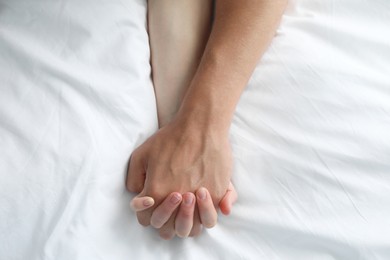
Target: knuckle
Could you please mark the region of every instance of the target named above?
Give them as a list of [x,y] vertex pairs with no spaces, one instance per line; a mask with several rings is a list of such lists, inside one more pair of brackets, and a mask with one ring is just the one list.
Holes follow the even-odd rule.
[[138,192],[139,190],[139,188],[132,182],[128,180],[126,186],[127,190],[131,192]]
[[160,237],[165,240],[171,240],[175,235],[176,234],[172,231],[167,230],[165,229],[161,229],[159,233]]
[[145,227],[149,226],[150,224],[150,222],[146,220],[142,219],[138,219],[139,224]]
[[216,225],[217,221],[216,219],[209,219],[204,222],[203,221],[203,225],[206,227],[204,228],[212,228]]
[[163,190],[161,186],[163,186],[159,182],[152,180],[151,179],[148,183],[146,191],[147,194],[152,197],[157,201],[163,201],[163,200],[167,195],[165,191]]
[[194,226],[189,235],[190,237],[194,237],[199,236],[202,230],[202,225],[194,225]]
[[142,226],[146,226],[145,227],[150,225],[150,218],[146,217],[148,216],[140,212],[138,214],[137,212],[137,217],[139,224],[141,224]]

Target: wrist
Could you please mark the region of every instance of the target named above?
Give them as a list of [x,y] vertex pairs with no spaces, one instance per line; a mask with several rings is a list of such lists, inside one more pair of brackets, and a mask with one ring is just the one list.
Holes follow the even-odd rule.
[[226,66],[224,65],[225,57],[210,51],[204,54],[202,62],[199,66],[197,72],[192,80],[190,85],[183,99],[178,112],[183,117],[191,117],[193,121],[202,126],[206,127],[211,127],[219,132],[228,132],[230,127],[235,108],[242,90],[238,87],[245,85],[239,77],[227,77],[225,72]]
[[223,137],[228,135],[230,127],[231,121],[231,116],[223,112],[219,109],[210,105],[206,104],[206,102],[199,102],[199,104],[192,104],[183,102],[183,104],[180,108],[176,116],[176,120],[183,122],[190,128],[194,130],[213,135],[218,135]]

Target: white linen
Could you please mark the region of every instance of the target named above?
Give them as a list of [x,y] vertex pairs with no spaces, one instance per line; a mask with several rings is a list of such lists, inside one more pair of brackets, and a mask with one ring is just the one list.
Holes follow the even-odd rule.
[[342,0],[338,1],[306,0],[291,1],[275,38],[256,69],[238,105],[231,129],[231,138],[235,163],[233,180],[240,195],[231,217],[220,217],[218,226],[193,239],[162,241],[153,229],[140,227],[128,205],[132,195],[125,191],[124,182],[127,162],[132,150],[157,129],[156,110],[150,73],[145,1],[94,1],[0,0],[0,259],[76,259],[233,259],[388,259],[390,254],[390,3],[386,0]]

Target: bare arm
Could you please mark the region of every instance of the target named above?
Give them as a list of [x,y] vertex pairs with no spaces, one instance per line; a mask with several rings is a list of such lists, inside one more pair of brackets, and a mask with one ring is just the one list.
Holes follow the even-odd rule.
[[274,35],[287,1],[283,0],[218,0],[216,6],[216,16],[212,31],[199,67],[180,109],[181,116],[193,118],[197,122],[206,130],[211,127],[226,133],[230,126],[231,119],[240,96],[261,56],[267,48]]
[[210,33],[211,27],[212,0],[148,0],[148,29],[151,54],[152,75],[156,98],[159,126],[162,127],[171,121],[180,106],[184,95],[197,69]]
[[201,187],[207,187],[216,206],[228,189],[232,162],[228,135],[231,119],[240,96],[257,62],[266,49],[274,34],[285,6],[287,0],[218,0],[216,7],[216,17],[213,29],[200,64],[177,114],[171,122],[161,129],[134,152],[130,164],[127,185],[129,190],[137,192],[142,190],[141,195],[148,195],[154,198],[157,203],[151,209],[137,214],[141,224],[148,225],[154,208],[162,202],[171,192],[176,191],[181,193],[194,192]]

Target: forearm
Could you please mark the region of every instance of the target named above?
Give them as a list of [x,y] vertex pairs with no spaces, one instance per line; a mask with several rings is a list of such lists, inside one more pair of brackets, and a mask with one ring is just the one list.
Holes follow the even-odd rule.
[[212,31],[200,64],[180,108],[180,114],[191,118],[198,124],[227,132],[229,128],[232,116],[240,96],[248,81],[258,61],[267,48],[275,33],[286,4],[287,0],[217,0],[215,20]]
[[156,97],[159,123],[160,127],[166,125],[176,113],[182,101],[182,99],[196,71],[204,50],[210,32],[211,22],[212,0],[148,0],[148,23],[151,52],[151,60],[153,79]]
[[[229,141],[227,135],[233,113],[239,98],[257,62],[266,49],[274,34],[284,8],[285,0],[240,0],[218,0],[215,23],[200,64],[187,92],[175,119],[161,129],[133,152],[130,163],[127,184],[130,191],[141,192],[140,196],[150,196],[154,198],[157,205],[173,191],[177,191],[181,193],[194,192],[203,187],[209,190],[209,197],[214,205],[218,204],[229,189],[229,183],[232,170],[232,160]],[[145,212],[138,212],[137,217],[143,225],[149,225],[153,207]]]

